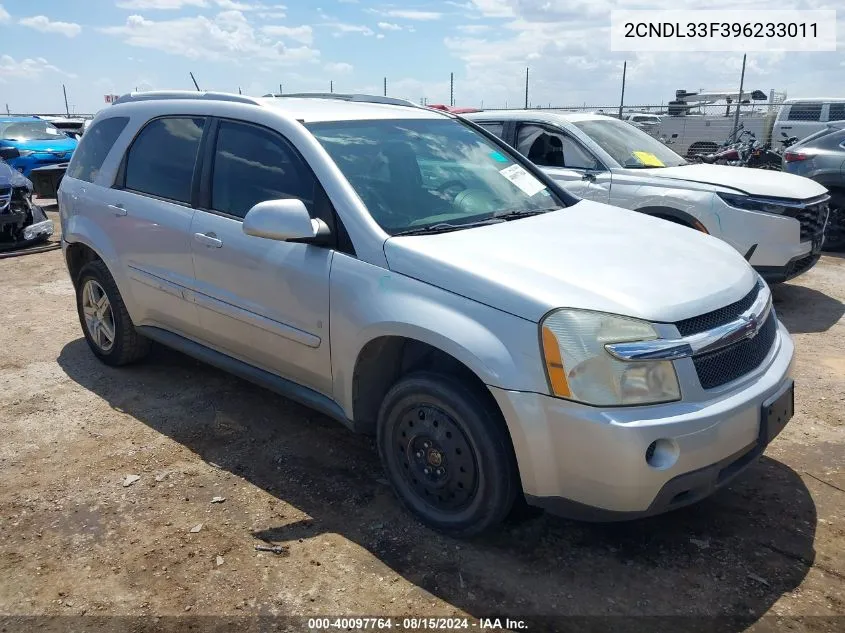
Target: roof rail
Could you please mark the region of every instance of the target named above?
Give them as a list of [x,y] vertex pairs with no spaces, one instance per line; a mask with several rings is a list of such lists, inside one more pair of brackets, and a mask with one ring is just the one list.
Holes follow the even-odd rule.
[[322,93],[289,93],[285,94],[270,94],[264,95],[265,97],[282,98],[310,98],[331,99],[355,102],[374,103],[419,108],[423,107],[411,101],[403,99],[383,96],[362,94]]
[[182,91],[175,90],[173,91],[162,91],[134,92],[121,96],[113,102],[113,105],[133,102],[157,100],[198,100],[223,101],[248,104],[253,105],[260,105],[259,101],[252,97],[221,92],[199,91],[190,91],[186,90]]

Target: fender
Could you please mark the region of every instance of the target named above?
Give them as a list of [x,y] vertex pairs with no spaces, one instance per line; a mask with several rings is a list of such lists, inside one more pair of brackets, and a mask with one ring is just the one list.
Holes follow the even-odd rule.
[[699,219],[687,212],[675,208],[662,206],[647,206],[634,209],[638,212],[653,216],[662,216],[666,218],[670,218],[697,230],[709,234],[709,232],[706,227]]
[[353,376],[359,355],[369,342],[382,336],[398,336],[426,343],[452,356],[464,364],[485,384],[506,389],[546,392],[548,388],[540,350],[537,324],[385,269],[339,254],[335,257],[332,270],[330,336],[332,350],[333,396],[351,419],[353,410]]
[[123,274],[119,258],[108,235],[95,222],[83,215],[75,214],[68,217],[64,228],[63,239],[69,246],[75,244],[83,244],[96,253],[105,264],[113,278],[130,315],[136,314],[134,298],[131,294],[129,281]]

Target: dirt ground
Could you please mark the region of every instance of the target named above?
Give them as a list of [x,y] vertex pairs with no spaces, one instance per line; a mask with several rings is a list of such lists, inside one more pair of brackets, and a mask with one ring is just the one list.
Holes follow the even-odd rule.
[[[762,459],[725,490],[699,504],[665,516],[624,524],[592,525],[543,516],[512,521],[492,535],[470,541],[451,540],[424,528],[402,510],[384,481],[372,439],[354,435],[320,414],[159,346],[143,364],[115,370],[95,361],[82,336],[61,250],[0,261],[0,433],[0,631],[34,629],[78,630],[95,619],[19,620],[14,616],[143,616],[132,621],[209,631],[218,619],[195,616],[313,616],[449,616],[529,618],[530,629],[607,630],[642,621],[653,631],[662,620],[642,620],[631,616],[682,616],[670,630],[683,631],[698,623],[705,630],[845,631],[845,257],[826,255],[811,273],[775,289],[777,311],[797,341],[796,416]],[[255,551],[254,545],[285,545],[281,554]],[[532,616],[592,616],[581,619],[539,619]],[[126,621],[114,630],[133,630]]]

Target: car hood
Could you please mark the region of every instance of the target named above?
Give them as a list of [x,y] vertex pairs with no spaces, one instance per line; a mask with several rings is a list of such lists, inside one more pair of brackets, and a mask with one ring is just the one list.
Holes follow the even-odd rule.
[[393,237],[385,242],[385,253],[391,270],[535,322],[553,308],[570,307],[602,311],[660,322],[674,322],[720,308],[744,297],[756,282],[757,275],[738,252],[722,241],[689,228],[621,208],[583,200],[568,208],[532,217],[441,234]]
[[29,140],[15,141],[7,139],[0,140],[3,145],[20,149],[25,149],[37,152],[66,152],[74,150],[77,145],[77,141],[61,134],[54,139],[44,140]]
[[750,195],[798,199],[812,198],[826,193],[826,189],[817,183],[807,178],[777,171],[720,165],[698,164],[682,165],[684,166],[635,170],[638,174],[656,177],[690,181],[735,189]]
[[32,182],[1,159],[0,160],[0,187],[19,187],[23,186],[32,191]]

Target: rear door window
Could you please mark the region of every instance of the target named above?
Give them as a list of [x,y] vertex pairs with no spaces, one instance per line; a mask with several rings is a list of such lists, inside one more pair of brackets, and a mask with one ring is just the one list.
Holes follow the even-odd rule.
[[812,103],[810,102],[800,103],[791,104],[787,119],[788,121],[820,121],[823,103]]
[[85,134],[75,152],[67,171],[69,177],[89,182],[93,182],[117,139],[126,127],[129,121],[128,117],[112,117],[100,121],[93,125]]
[[131,146],[127,155],[125,169],[125,189],[183,203],[190,203],[194,170],[200,144],[206,122],[202,117],[167,117],[153,120],[144,127]]

